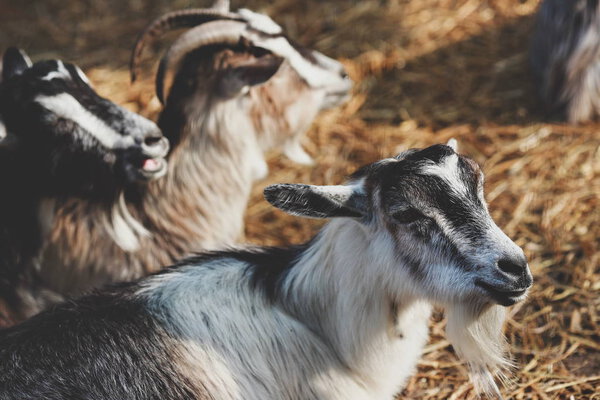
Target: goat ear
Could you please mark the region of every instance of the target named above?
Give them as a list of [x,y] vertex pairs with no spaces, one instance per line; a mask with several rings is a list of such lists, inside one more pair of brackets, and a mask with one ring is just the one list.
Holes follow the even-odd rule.
[[453,149],[455,153],[456,152],[458,151],[458,143],[456,139],[454,138],[450,138],[452,139],[449,139],[446,145]]
[[31,61],[25,52],[15,47],[9,47],[5,52],[3,57],[2,64],[2,79],[6,80],[16,75],[22,74],[25,70],[32,66],[32,62]]
[[268,81],[279,69],[284,60],[283,58],[271,56],[263,56],[265,57],[252,58],[230,68],[225,71],[220,85],[221,93],[228,98],[248,91],[250,87],[262,84]]
[[81,80],[89,86],[91,87],[92,85],[88,77],[81,69],[81,68],[75,65],[74,67],[75,67],[76,72]]
[[358,218],[366,215],[367,210],[366,201],[366,197],[360,187],[347,185],[329,186],[319,186],[296,184],[277,184],[266,187],[264,191],[265,198],[274,206],[289,214],[299,216],[314,218],[347,217],[353,217]]

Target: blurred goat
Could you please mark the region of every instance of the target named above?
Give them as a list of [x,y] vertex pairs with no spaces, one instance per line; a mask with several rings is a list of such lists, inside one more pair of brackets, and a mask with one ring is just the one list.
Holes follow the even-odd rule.
[[168,141],[153,122],[126,110],[97,95],[90,86],[87,78],[77,66],[57,60],[42,61],[32,64],[25,53],[15,48],[8,48],[2,59],[2,78],[0,82],[0,186],[2,190],[0,197],[0,299],[2,297],[5,319],[20,319],[38,311],[48,303],[61,298],[38,282],[37,275],[41,262],[39,255],[53,222],[54,211],[66,198],[79,197],[104,210],[104,225],[119,240],[125,240],[138,225],[123,207],[123,187],[130,185],[137,185],[165,175],[167,166],[164,158],[168,150]]
[[572,123],[578,123],[596,119],[600,114],[600,4],[598,0],[544,0],[538,13],[535,30],[530,51],[530,59],[539,95],[549,116],[563,118]]
[[141,191],[129,193],[127,204],[132,215],[143,223],[151,234],[140,237],[135,248],[120,246],[104,234],[95,211],[83,203],[61,208],[45,258],[41,274],[58,292],[73,293],[107,282],[134,278],[202,249],[214,249],[232,244],[243,233],[243,218],[253,182],[267,174],[264,152],[270,149],[282,149],[292,159],[307,164],[312,161],[300,146],[299,140],[320,110],[337,105],[347,97],[351,84],[341,64],[315,51],[299,47],[284,36],[280,27],[267,16],[244,10],[233,13],[223,9],[226,5],[222,1],[218,9],[196,9],[173,12],[154,21],[139,38],[132,56],[132,73],[137,70],[143,48],[168,31],[183,27],[192,27],[172,44],[161,61],[157,77],[157,95],[166,104],[159,118],[159,125],[172,144],[167,177]]

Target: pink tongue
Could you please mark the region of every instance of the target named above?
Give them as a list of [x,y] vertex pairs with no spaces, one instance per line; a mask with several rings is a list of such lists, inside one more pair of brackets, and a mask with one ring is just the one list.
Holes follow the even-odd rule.
[[143,164],[143,169],[152,171],[158,169],[160,165],[159,162],[154,159],[146,159]]

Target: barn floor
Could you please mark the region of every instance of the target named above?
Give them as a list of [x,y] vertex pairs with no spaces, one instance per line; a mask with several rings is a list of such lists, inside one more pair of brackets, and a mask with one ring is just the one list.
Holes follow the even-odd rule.
[[[340,183],[354,168],[411,147],[420,147],[457,138],[462,152],[481,162],[487,175],[486,192],[493,218],[526,251],[536,281],[528,301],[510,309],[507,332],[516,364],[514,379],[502,390],[507,399],[600,399],[600,288],[600,125],[571,126],[545,123],[537,109],[527,65],[527,45],[538,0],[279,0],[233,1],[233,9],[243,6],[269,13],[298,41],[344,61],[356,85],[352,99],[344,107],[321,115],[304,142],[317,163],[316,167],[300,167],[274,153],[270,159],[271,175],[256,187],[248,210],[246,236],[249,242],[272,245],[302,242],[315,234],[321,223],[290,217],[272,209],[261,197],[262,187],[275,182]],[[82,64],[101,93],[132,109],[154,117],[161,107],[153,97],[152,57],[148,57],[146,79],[131,88],[126,68],[129,52],[138,32],[154,17],[166,10],[208,5],[208,0],[78,0],[0,0],[0,52],[10,44],[19,44],[35,58],[58,57]],[[445,322],[440,312],[432,320],[432,337],[416,373],[400,398],[425,399],[472,399],[476,396],[467,378],[465,366],[459,363],[443,333]]]

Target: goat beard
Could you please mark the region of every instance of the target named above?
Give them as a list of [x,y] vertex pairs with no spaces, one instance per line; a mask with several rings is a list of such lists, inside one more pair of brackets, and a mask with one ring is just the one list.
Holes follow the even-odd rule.
[[446,335],[459,357],[468,363],[471,379],[478,393],[493,398],[503,399],[494,378],[496,376],[504,383],[506,379],[506,372],[512,367],[512,363],[507,357],[507,345],[502,329],[505,318],[505,308],[499,305],[485,304],[475,302],[450,305],[446,308],[447,320]]

